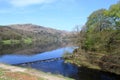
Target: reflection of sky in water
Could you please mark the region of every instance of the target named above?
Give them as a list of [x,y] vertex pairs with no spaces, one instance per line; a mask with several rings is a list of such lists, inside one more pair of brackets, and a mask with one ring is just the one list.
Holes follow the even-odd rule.
[[61,57],[64,53],[65,52],[67,51],[73,53],[71,52],[75,49],[74,48],[68,47],[64,48],[62,48],[47,52],[42,53],[38,53],[35,55],[30,55],[32,56],[28,55],[30,56],[24,55],[4,55],[0,57],[0,62],[12,64],[20,63],[32,61],[41,60],[52,58],[54,58]]
[[74,66],[68,63],[64,63],[64,61],[63,60],[59,60],[57,61],[48,62],[38,63],[31,64],[28,66],[32,66],[31,67],[42,71],[47,72],[58,74],[61,74],[65,76],[69,76],[75,74],[77,74],[77,70],[78,72],[77,67]]
[[[118,76],[108,73],[98,71],[94,70],[91,70],[86,68],[82,69],[84,68],[79,68],[79,69],[73,65],[72,65],[68,63],[64,63],[64,61],[62,60],[57,60],[59,61],[45,62],[41,62],[41,63],[39,62],[27,65],[26,63],[26,65],[22,65],[22,66],[27,67],[29,67],[39,70],[46,72],[48,72],[58,74],[62,74],[62,75],[71,77],[76,79],[77,80],[120,80],[120,76]],[[47,52],[42,53],[38,53],[35,55],[28,56],[26,55],[6,55],[0,56],[0,62],[8,63],[11,64],[20,63],[32,61],[47,59],[51,58],[60,57],[65,53],[63,52],[69,51],[67,52],[71,52],[75,49],[73,48],[68,47],[66,48],[62,48]]]

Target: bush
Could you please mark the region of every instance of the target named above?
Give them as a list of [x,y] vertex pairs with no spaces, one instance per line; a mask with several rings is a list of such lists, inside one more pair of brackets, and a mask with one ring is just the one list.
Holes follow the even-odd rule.
[[62,57],[65,59],[72,57],[72,54],[70,52],[66,51],[66,53],[65,51]]

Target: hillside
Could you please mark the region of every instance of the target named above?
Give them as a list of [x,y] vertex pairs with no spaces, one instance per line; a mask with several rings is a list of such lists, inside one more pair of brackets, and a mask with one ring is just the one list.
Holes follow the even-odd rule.
[[12,25],[7,25],[13,29],[17,29],[26,31],[31,32],[39,33],[40,32],[44,32],[52,34],[55,34],[64,35],[68,33],[67,31],[63,31],[50,28],[37,25],[31,24],[16,24]]
[[[59,47],[68,45],[69,41],[68,37],[70,33],[70,32],[58,30],[54,29],[41,26],[30,24],[16,24],[12,25],[0,26],[0,45],[1,43],[0,47],[1,53],[0,51],[1,55],[3,53],[9,52],[9,51],[14,48],[14,52],[19,53],[30,53],[30,52],[34,53],[34,51],[38,52],[42,52],[46,50],[51,50],[51,49]],[[2,48],[7,48],[7,50],[3,51],[4,49]],[[28,49],[25,48],[27,47]],[[22,49],[19,49],[20,48]]]

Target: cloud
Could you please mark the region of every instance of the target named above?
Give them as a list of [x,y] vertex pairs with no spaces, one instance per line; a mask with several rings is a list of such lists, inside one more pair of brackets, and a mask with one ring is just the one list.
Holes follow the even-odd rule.
[[15,7],[25,7],[33,5],[40,4],[40,5],[43,4],[48,4],[58,1],[65,2],[69,2],[74,1],[76,0],[0,0],[0,3],[6,3],[11,5]]
[[[18,14],[29,13],[33,13],[38,11],[39,10],[54,9],[58,9],[56,10],[62,9],[63,11],[66,6],[69,7],[67,5],[71,3],[75,3],[72,1],[76,1],[74,0],[0,0],[0,13],[4,14],[5,13],[12,13],[12,15],[14,11],[14,14]],[[36,7],[37,6],[33,7],[34,5],[40,5]],[[69,9],[68,7],[67,11]],[[30,7],[31,5],[32,7]]]
[[19,7],[24,7],[37,4],[46,4],[54,2],[56,0],[8,0],[6,1],[12,5],[12,6]]

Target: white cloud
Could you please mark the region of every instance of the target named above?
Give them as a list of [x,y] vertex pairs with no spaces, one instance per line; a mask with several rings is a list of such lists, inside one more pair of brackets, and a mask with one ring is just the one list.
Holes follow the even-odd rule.
[[0,2],[4,2],[10,4],[15,7],[24,7],[38,4],[47,4],[52,3],[56,1],[67,2],[65,1],[70,2],[76,1],[74,0],[0,0]]
[[[13,15],[13,12],[17,14],[19,14],[23,13],[21,14],[26,13],[31,13],[36,11],[36,8],[35,10],[36,6],[34,9],[34,7],[32,8],[27,8],[32,5],[36,5],[36,4],[41,6],[37,7],[37,10],[39,9],[55,9],[53,8],[58,9],[64,9],[66,5],[67,7],[67,4],[73,3],[75,2],[72,2],[76,0],[0,0],[0,4],[4,4],[9,6],[10,7],[6,7],[4,6],[0,8],[0,13],[3,13],[1,14],[6,13],[12,13]],[[56,4],[51,4],[51,3],[55,3]]]
[[55,1],[56,0],[7,0],[7,2],[16,7],[24,7],[37,4],[42,4],[51,3]]

